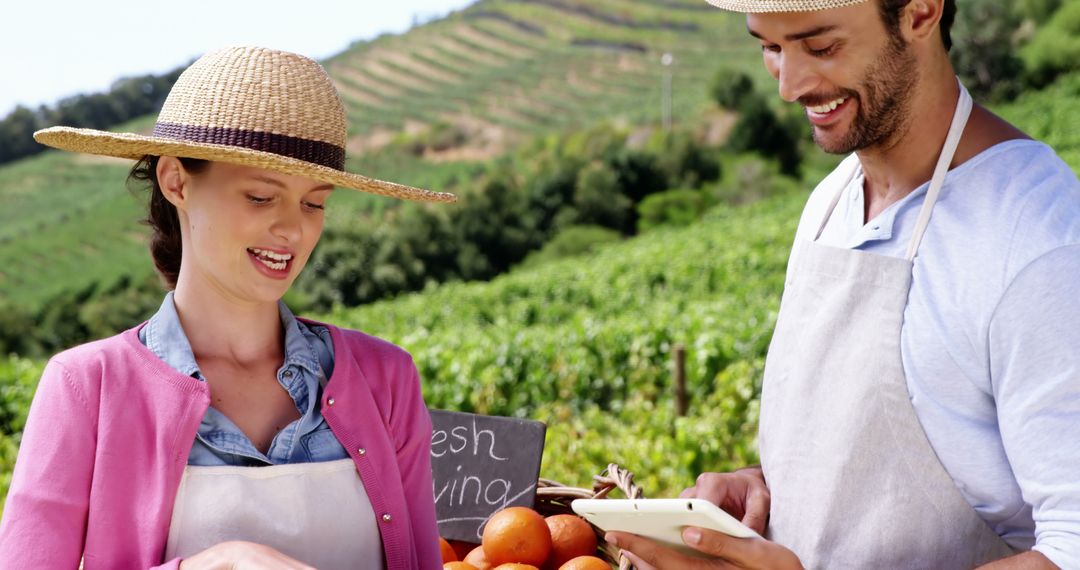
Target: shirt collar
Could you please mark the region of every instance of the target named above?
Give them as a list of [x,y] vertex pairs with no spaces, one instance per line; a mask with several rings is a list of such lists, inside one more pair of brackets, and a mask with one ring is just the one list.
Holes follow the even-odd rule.
[[927,192],[928,184],[923,184],[898,201],[892,204],[873,219],[864,224],[863,220],[865,216],[864,175],[860,165],[852,182],[845,191],[841,199],[844,204],[843,212],[833,212],[843,220],[844,232],[847,236],[846,247],[857,248],[868,242],[888,240],[892,238],[898,213],[910,203]]
[[313,374],[318,374],[321,369],[319,364],[317,352],[305,336],[302,327],[306,327],[298,320],[284,302],[279,300],[279,313],[284,333],[284,349],[285,353],[284,366],[295,364],[304,368]]
[[145,328],[146,332],[146,346],[163,361],[171,367],[186,375],[204,379],[199,369],[189,342],[182,328],[173,300],[174,292],[170,290],[166,295],[159,309],[151,318]]
[[[205,379],[199,369],[188,339],[182,327],[174,302],[174,292],[170,291],[166,295],[158,311],[151,318],[145,328],[146,334],[145,339],[147,347],[168,365],[186,375],[192,376],[201,380]],[[297,320],[284,302],[279,301],[279,314],[284,333],[284,358],[283,369],[291,365],[301,366],[316,376],[321,369],[316,352],[307,340],[301,328],[303,324]]]

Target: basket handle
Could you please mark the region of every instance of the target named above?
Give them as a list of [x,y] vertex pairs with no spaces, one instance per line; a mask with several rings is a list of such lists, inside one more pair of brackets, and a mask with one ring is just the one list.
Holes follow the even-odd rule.
[[[643,491],[633,482],[634,476],[632,472],[614,463],[610,463],[603,473],[594,477],[594,491],[596,499],[606,497],[613,489],[617,488],[629,499],[638,499],[643,498]],[[612,558],[618,560],[620,570],[633,570],[634,568],[630,561],[618,551],[605,545],[605,549]]]

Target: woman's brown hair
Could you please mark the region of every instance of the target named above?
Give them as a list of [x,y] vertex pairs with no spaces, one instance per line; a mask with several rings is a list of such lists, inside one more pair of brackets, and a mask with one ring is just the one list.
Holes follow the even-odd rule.
[[[159,156],[147,155],[137,162],[130,172],[127,181],[129,187],[136,191],[145,190],[150,192],[147,218],[141,221],[152,229],[152,234],[149,247],[158,274],[169,289],[175,289],[179,273],[182,254],[182,244],[179,220],[176,209],[165,197],[161,190],[156,173]],[[211,163],[205,160],[180,157],[179,160],[186,171],[193,174],[202,173]]]

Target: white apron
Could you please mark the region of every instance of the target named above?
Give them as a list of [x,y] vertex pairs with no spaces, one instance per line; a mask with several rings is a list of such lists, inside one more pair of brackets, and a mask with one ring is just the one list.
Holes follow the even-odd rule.
[[384,569],[383,547],[375,515],[353,460],[346,458],[336,461],[274,465],[262,467],[218,466],[187,466],[180,483],[172,517],[165,558],[188,557],[221,542],[233,540],[250,541],[270,546],[291,557],[321,570]]
[[765,367],[759,439],[763,471],[772,495],[768,537],[793,550],[807,568],[900,568],[967,569],[1013,553],[963,498],[931,447],[911,403],[901,359],[901,329],[912,276],[913,261],[971,109],[972,99],[961,85],[961,96],[904,260],[815,243],[855,171],[838,190],[813,241],[802,241],[788,280]]

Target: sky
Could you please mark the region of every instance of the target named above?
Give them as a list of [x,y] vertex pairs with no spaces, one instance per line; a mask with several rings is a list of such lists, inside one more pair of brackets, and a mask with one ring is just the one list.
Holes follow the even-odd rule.
[[32,107],[54,103],[66,96],[104,91],[118,78],[149,73],[163,73],[187,63],[209,50],[231,45],[256,45],[300,53],[319,60],[343,51],[354,41],[373,38],[383,33],[402,33],[416,22],[425,22],[471,4],[472,0],[193,0],[162,2],[153,0],[22,0],[0,4],[0,119],[18,104]]

